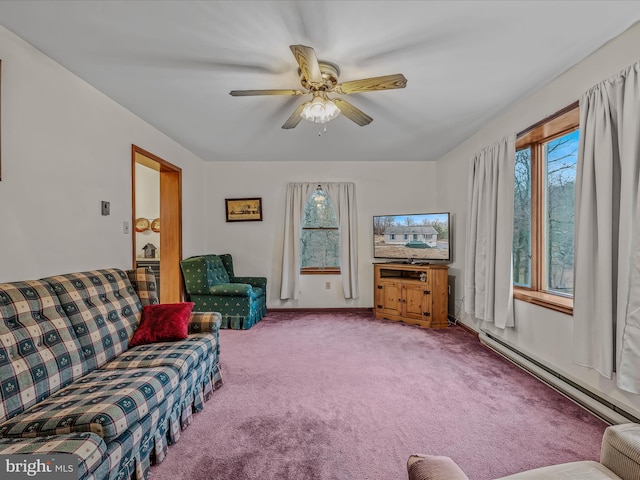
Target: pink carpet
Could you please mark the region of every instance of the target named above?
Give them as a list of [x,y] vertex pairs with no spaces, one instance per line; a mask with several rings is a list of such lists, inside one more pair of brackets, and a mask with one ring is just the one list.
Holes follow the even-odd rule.
[[152,480],[406,480],[406,458],[414,452],[451,456],[464,470],[471,480],[488,480],[526,469],[562,462],[599,458],[600,440],[606,424],[481,345],[475,337],[456,326],[443,330],[430,330],[378,319],[363,311],[351,313],[271,313],[250,331],[221,331],[221,363],[225,382],[174,446],[163,463],[152,469]]

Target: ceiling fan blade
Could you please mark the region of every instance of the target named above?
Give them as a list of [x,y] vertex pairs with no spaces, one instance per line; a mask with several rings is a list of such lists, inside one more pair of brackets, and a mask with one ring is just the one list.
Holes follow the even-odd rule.
[[323,83],[322,75],[314,49],[310,47],[302,45],[291,45],[290,48],[300,68],[302,76],[312,83]]
[[233,96],[244,96],[267,95],[283,95],[296,96],[305,94],[308,92],[303,92],[299,90],[285,89],[277,89],[275,90],[235,90],[228,92]]
[[342,99],[338,98],[333,98],[331,99],[343,114],[348,118],[360,126],[365,126],[372,122],[373,118],[369,116],[348,102]]
[[307,103],[305,102],[300,104],[293,113],[281,127],[283,129],[291,129],[297,126],[302,119],[301,113]]
[[345,82],[337,85],[334,90],[335,93],[344,94],[348,94],[366,92],[380,90],[404,88],[407,83],[407,79],[401,74],[394,74],[385,76],[374,77]]

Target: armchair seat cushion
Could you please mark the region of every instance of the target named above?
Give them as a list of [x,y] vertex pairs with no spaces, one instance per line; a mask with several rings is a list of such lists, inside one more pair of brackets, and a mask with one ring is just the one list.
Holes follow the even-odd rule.
[[530,480],[553,479],[607,480],[624,480],[600,463],[593,461],[580,461],[563,464],[548,466],[514,474],[497,480]]
[[[503,477],[496,480],[537,480],[550,479],[611,480],[623,480],[605,466],[595,461],[580,461],[543,467]],[[429,455],[418,455],[410,457],[408,464],[409,480],[468,480],[467,476],[453,460],[448,457]]]
[[178,388],[179,378],[178,371],[170,367],[158,367],[145,369],[109,370],[96,370],[5,423],[0,428],[0,437],[34,437],[81,432],[94,432],[108,442],[116,438],[128,429],[131,425],[159,407]]
[[253,287],[252,289],[252,293],[251,298],[253,299],[257,299],[264,296],[265,294],[264,290],[262,288],[258,287]]

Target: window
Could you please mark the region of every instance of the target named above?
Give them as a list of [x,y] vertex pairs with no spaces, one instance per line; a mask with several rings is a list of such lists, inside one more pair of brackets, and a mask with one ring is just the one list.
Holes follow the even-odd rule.
[[311,274],[332,273],[330,274],[340,273],[339,229],[334,208],[330,199],[322,189],[318,188],[310,197],[305,206],[301,230],[301,273]]
[[572,105],[550,118],[533,126],[526,133],[519,135],[516,146],[514,201],[514,228],[513,253],[514,297],[523,300],[568,313],[572,313],[573,301],[574,220],[574,195],[579,133],[579,114],[577,105]]

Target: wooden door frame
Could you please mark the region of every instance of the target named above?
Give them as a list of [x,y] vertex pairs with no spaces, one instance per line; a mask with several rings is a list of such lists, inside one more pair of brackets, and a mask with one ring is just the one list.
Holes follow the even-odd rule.
[[[182,260],[182,169],[169,162],[137,146],[132,144],[132,224],[135,228],[136,183],[135,168],[137,163],[158,171],[160,176],[160,275],[162,280],[160,284],[160,296],[162,303],[175,303],[183,300],[183,287],[179,261]],[[132,265],[136,266],[136,244],[135,229],[133,229],[132,242]]]

